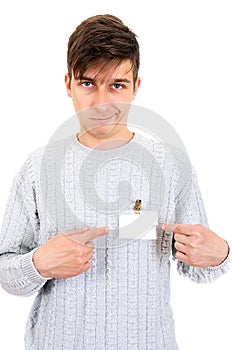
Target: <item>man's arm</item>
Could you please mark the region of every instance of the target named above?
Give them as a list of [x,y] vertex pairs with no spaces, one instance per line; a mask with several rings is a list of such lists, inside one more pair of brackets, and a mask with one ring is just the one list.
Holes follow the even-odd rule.
[[35,251],[33,255],[33,262],[38,272],[45,278],[67,278],[76,276],[87,271],[91,266],[90,260],[92,259],[94,245],[90,241],[99,236],[106,235],[110,230],[106,227],[101,227],[97,228],[83,228],[81,229],[58,234],[49,240]]
[[40,276],[33,264],[32,257],[34,250],[37,246],[38,237],[40,226],[35,198],[32,160],[30,156],[14,179],[4,216],[0,236],[0,282],[3,288],[11,294],[20,295],[30,295],[37,291],[47,282],[47,278]]
[[192,280],[199,283],[212,282],[228,271],[230,260],[230,250],[226,241],[221,237],[209,229],[204,206],[195,171],[193,169],[192,176],[192,189],[191,189],[189,205],[187,207],[187,203],[182,203],[182,197],[187,200],[187,196],[180,196],[181,200],[177,206],[177,224],[167,224],[162,227],[167,232],[174,232],[174,256],[177,260],[177,266],[178,272],[182,275],[187,276]]
[[[218,266],[222,264],[227,258],[229,253],[229,247],[226,241],[208,228],[200,224],[190,225],[186,224],[178,224],[173,230],[175,243],[174,244],[175,250],[176,248],[175,258],[181,261],[186,264],[196,267],[201,267],[201,268]],[[162,226],[166,232],[170,232],[170,224]]]
[[208,228],[198,224],[193,225],[183,224],[176,225],[175,228],[168,224],[163,225],[163,229],[167,232],[173,231],[174,237],[175,258],[178,259],[178,272],[181,274],[189,277],[196,282],[212,282],[226,272],[229,267],[230,254],[230,249],[226,241]]
[[104,235],[109,231],[106,227],[91,229],[87,228],[56,235],[43,245],[38,247],[40,232],[40,220],[38,214],[35,187],[35,183],[32,160],[28,158],[21,170],[15,178],[7,205],[0,235],[0,283],[5,290],[11,294],[28,296],[40,290],[49,279],[54,278],[65,278],[77,275],[88,270],[91,266],[89,261],[93,255],[93,250],[94,246],[89,241],[100,235]]

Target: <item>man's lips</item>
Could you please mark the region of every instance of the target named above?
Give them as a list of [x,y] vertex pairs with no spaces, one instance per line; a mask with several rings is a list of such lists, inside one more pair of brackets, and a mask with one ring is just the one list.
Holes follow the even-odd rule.
[[110,121],[115,117],[117,116],[115,115],[111,115],[111,116],[99,118],[90,118],[90,119],[95,121],[98,122],[102,123],[106,123]]

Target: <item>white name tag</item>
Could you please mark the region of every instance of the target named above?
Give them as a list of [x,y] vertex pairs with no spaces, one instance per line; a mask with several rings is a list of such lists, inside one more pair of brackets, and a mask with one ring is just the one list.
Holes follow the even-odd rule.
[[145,211],[141,210],[138,214],[133,212],[120,214],[119,217],[119,239],[130,239],[134,240],[137,239],[145,239],[156,240],[156,225],[158,225],[158,213],[155,211]]

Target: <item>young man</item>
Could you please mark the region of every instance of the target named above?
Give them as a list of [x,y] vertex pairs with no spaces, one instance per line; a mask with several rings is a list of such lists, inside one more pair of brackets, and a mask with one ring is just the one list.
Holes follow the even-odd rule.
[[[68,72],[65,77],[67,91],[72,100],[79,119],[80,131],[77,136],[56,142],[43,150],[39,150],[31,154],[15,179],[2,228],[0,251],[0,279],[3,288],[12,294],[28,296],[38,291],[26,328],[25,345],[27,350],[53,350],[154,349],[178,349],[175,339],[173,321],[169,298],[169,259],[172,246],[171,236],[165,232],[174,230],[173,251],[177,260],[179,273],[186,275],[196,282],[212,281],[225,272],[229,264],[228,245],[223,239],[207,228],[205,212],[194,171],[191,171],[190,197],[182,194],[187,191],[187,184],[177,170],[177,163],[183,160],[178,151],[176,160],[172,158],[164,145],[159,140],[152,140],[129,130],[127,120],[130,104],[135,97],[140,84],[138,75],[139,63],[139,48],[135,34],[124,25],[120,19],[110,15],[100,15],[89,18],[80,24],[71,36],[68,45]],[[158,212],[158,221],[154,239],[119,238],[119,220],[121,215],[130,211],[133,207],[132,203],[140,203],[135,215],[144,210]],[[176,223],[173,229],[166,222]],[[123,186],[126,181],[131,187]]]

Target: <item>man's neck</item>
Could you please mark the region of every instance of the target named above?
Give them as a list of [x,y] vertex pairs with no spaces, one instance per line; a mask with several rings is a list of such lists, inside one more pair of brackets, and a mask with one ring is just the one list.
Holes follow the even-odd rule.
[[133,133],[128,129],[126,129],[113,135],[108,136],[104,135],[103,137],[96,137],[92,135],[91,135],[87,132],[77,134],[77,140],[82,144],[87,147],[92,148],[103,150],[108,150],[120,147],[127,143],[134,137],[134,133]]

